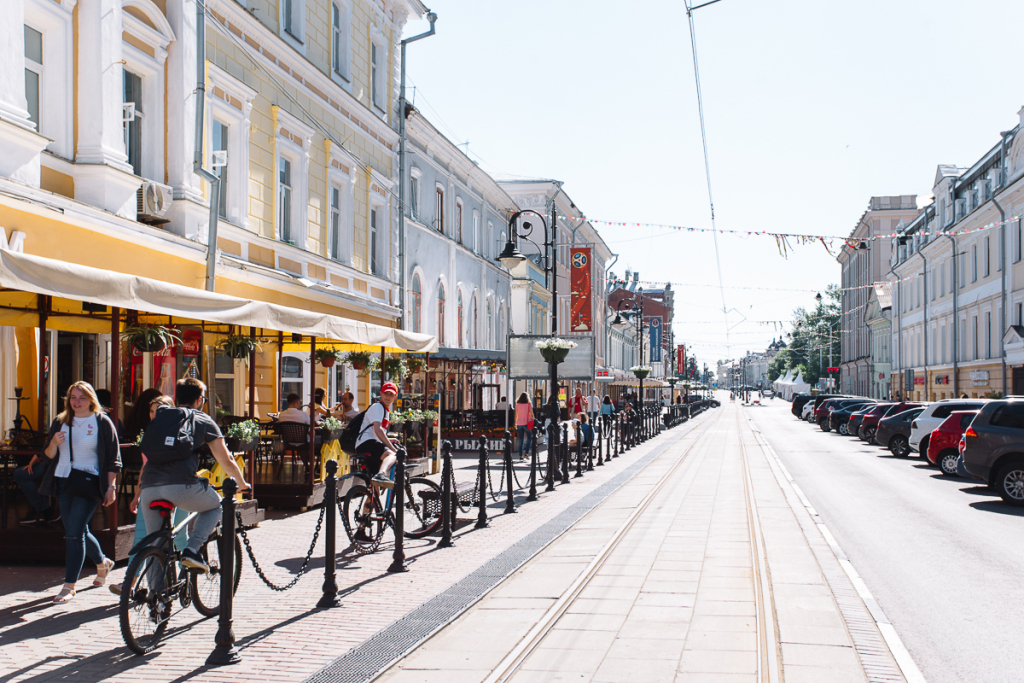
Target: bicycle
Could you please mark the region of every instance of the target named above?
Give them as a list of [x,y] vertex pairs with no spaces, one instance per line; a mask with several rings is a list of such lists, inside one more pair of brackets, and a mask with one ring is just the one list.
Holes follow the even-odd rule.
[[[354,454],[350,459],[351,472],[340,479],[352,478],[356,481],[344,496],[341,513],[344,527],[351,544],[361,555],[376,552],[380,544],[386,527],[394,528],[393,491],[389,489],[384,490],[383,500],[380,488],[371,484],[372,473],[367,470],[364,456]],[[438,484],[424,477],[415,477],[406,479],[403,524],[404,536],[410,538],[420,538],[436,531],[441,526],[441,489]],[[452,522],[454,526],[455,506],[452,506]],[[389,473],[393,480],[394,474],[393,467]]]
[[[202,616],[210,617],[219,616],[221,575],[218,552],[219,532],[215,531],[200,550],[201,555],[210,567],[209,574],[193,570],[179,570],[180,552],[174,546],[174,540],[199,514],[194,512],[175,527],[171,528],[171,515],[175,505],[165,500],[154,500],[149,507],[159,511],[163,521],[160,529],[148,535],[133,549],[136,553],[125,574],[119,605],[120,628],[126,645],[136,654],[145,655],[157,647],[168,625],[174,600],[178,599],[182,610],[192,604]],[[232,592],[236,592],[240,581],[242,561],[242,546],[236,535],[234,541],[235,567]]]

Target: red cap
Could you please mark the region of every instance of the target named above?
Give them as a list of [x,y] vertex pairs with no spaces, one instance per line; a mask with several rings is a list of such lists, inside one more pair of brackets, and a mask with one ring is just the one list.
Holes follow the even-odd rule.
[[398,391],[397,387],[393,382],[388,382],[382,385],[381,392],[382,394],[388,392],[392,393],[397,395]]

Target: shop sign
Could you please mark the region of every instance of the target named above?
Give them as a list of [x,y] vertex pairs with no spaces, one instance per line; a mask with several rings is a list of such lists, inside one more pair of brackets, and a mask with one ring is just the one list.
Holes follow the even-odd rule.
[[934,376],[934,383],[937,385],[949,385],[949,375],[943,375],[941,376]]
[[924,385],[925,383],[925,378],[923,377],[915,376],[914,379],[914,385]]
[[977,370],[969,372],[969,377],[972,382],[982,382],[986,383],[989,379],[989,372],[985,370]]

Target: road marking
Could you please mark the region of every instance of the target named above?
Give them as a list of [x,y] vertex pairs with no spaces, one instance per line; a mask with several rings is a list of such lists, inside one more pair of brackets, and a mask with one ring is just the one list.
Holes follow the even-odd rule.
[[755,427],[749,415],[746,415],[748,423],[763,451],[769,456],[791,486],[822,535],[839,564],[851,582],[857,594],[863,602],[902,673],[908,683],[926,683],[926,680],[893,626],[876,600],[825,524],[806,498],[777,454],[760,430]]

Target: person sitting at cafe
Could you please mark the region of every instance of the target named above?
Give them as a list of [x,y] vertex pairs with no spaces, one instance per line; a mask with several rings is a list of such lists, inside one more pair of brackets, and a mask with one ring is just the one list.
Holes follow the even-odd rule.
[[324,403],[325,395],[325,390],[322,388],[316,388],[314,391],[314,401],[311,412],[316,420],[329,416],[331,412]]
[[354,405],[354,393],[347,391],[342,394],[340,404],[332,411],[332,415],[346,424],[350,422],[355,417],[361,412],[357,410]]
[[292,392],[287,395],[287,408],[279,413],[277,420],[279,422],[283,422],[300,423],[310,425],[310,415],[301,408],[301,397],[296,393]]

